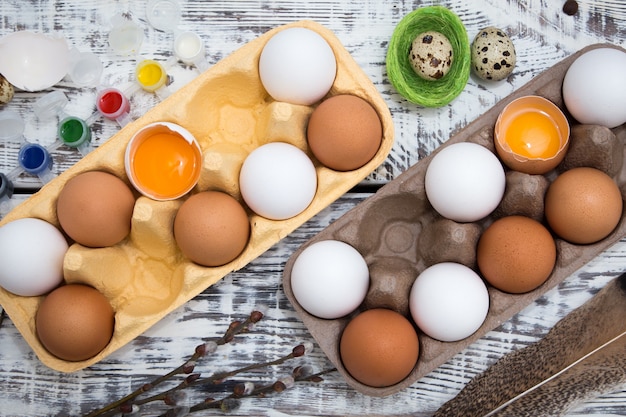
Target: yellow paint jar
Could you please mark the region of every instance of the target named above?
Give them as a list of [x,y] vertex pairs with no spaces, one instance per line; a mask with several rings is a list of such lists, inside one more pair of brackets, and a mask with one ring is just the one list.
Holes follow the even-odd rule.
[[136,67],[135,74],[136,79],[139,84],[145,91],[154,92],[164,86],[165,86],[167,79],[167,73],[164,67],[157,61],[149,59],[145,59],[138,63]]

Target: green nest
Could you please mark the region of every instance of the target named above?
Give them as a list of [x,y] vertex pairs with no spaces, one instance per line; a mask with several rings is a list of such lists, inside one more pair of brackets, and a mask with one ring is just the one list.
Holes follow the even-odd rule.
[[[401,95],[412,102],[425,107],[440,107],[449,103],[461,93],[467,83],[470,73],[471,60],[469,39],[466,30],[459,17],[448,9],[442,6],[430,6],[420,8],[406,15],[400,22],[395,29],[389,44],[386,61],[388,75],[392,84]],[[453,51],[453,63],[448,73],[443,77],[434,81],[425,80],[416,74],[411,65],[409,57],[409,53],[413,40],[420,34],[427,31],[435,31],[441,33],[450,41]]]

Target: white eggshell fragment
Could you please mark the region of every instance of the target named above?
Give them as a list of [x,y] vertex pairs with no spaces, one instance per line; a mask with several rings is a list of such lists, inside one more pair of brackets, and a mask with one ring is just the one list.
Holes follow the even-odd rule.
[[59,285],[63,280],[63,261],[68,248],[68,244],[61,232],[51,224],[43,220],[34,218],[22,218],[5,224],[0,229],[0,285],[6,290],[19,296],[36,296],[45,294]]
[[427,80],[437,80],[444,77],[449,71],[452,65],[453,59],[453,49],[451,43],[443,34],[433,31],[430,31],[419,34],[413,41],[409,53],[409,57],[412,67],[417,75]]
[[63,79],[68,74],[70,54],[66,39],[58,37],[53,37],[27,31],[18,31],[0,38],[0,73],[16,88],[32,92],[44,90],[53,86]]
[[473,41],[471,49],[471,57],[472,67],[476,75],[482,79],[487,80],[499,81],[504,79],[512,73],[516,64],[516,52],[512,41],[505,31],[495,27],[488,27],[479,31]]
[[434,156],[426,170],[425,179],[425,189],[428,200],[436,211],[444,217],[459,222],[471,222],[479,220],[490,214],[499,204],[503,196],[506,182],[504,169],[501,163],[494,153],[482,146],[471,142],[460,142],[444,148]]
[[291,274],[291,286],[295,297],[302,307],[311,314],[324,319],[333,319],[342,317],[352,312],[361,304],[365,297],[369,286],[369,271],[366,262],[362,256],[355,248],[348,244],[337,240],[325,240],[313,244],[304,249],[294,262]]
[[272,220],[284,220],[296,216],[307,208],[315,196],[317,188],[317,173],[311,160],[303,151],[291,144],[280,142],[273,142],[258,147],[247,156],[240,171],[239,181],[240,191],[245,202],[256,214]]
[[612,48],[604,47],[590,50],[578,57],[571,65],[565,75],[562,88],[564,102],[568,110],[575,119],[582,124],[601,125],[610,128],[616,127],[626,122],[626,52]]
[[443,262],[429,267],[418,276],[412,286],[409,299],[411,315],[419,328],[426,334],[435,339],[446,342],[451,342],[461,340],[473,334],[483,324],[489,309],[489,296],[486,286],[478,274],[468,267],[461,264],[450,262]]
[[323,37],[310,29],[294,27],[279,31],[267,42],[261,53],[259,61],[259,76],[264,87],[274,100],[301,105],[310,105],[322,99],[328,92],[332,86],[336,75],[337,65],[333,50]]

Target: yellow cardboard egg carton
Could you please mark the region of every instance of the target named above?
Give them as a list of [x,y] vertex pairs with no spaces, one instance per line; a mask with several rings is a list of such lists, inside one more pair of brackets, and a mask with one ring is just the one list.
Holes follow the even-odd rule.
[[137,194],[130,235],[122,242],[112,247],[93,249],[73,243],[67,253],[64,262],[64,276],[67,283],[85,283],[98,289],[109,299],[116,313],[113,338],[104,350],[91,359],[77,362],[64,361],[50,354],[38,340],[35,327],[35,313],[43,297],[24,297],[15,295],[0,288],[0,303],[23,336],[42,362],[51,368],[64,372],[76,371],[100,361],[145,331],[170,312],[205,290],[230,272],[243,267],[361,181],[385,160],[393,144],[393,125],[389,110],[373,84],[333,34],[322,26],[312,21],[300,21],[273,29],[243,46],[163,101],[56,178],[6,216],[0,225],[20,218],[33,217],[45,220],[59,227],[55,209],[58,194],[69,179],[85,171],[100,170],[112,173],[129,183],[124,166],[124,155],[127,143],[136,132],[150,123],[163,121],[177,123],[191,132],[199,142],[203,153],[202,175],[192,193],[207,190],[221,190],[242,201],[238,184],[239,170],[246,156],[257,147],[269,142],[280,141],[291,143],[312,156],[307,147],[306,126],[314,106],[305,106],[273,101],[261,84],[258,74],[258,60],[265,43],[276,33],[289,27],[304,27],[319,33],[331,46],[337,60],[337,75],[328,96],[351,93],[368,101],[378,113],[383,129],[382,144],[375,157],[362,167],[353,171],[339,172],[326,168],[313,159],[317,172],[318,186],[315,198],[305,211],[287,220],[268,220],[249,211],[251,230],[250,241],[242,254],[230,263],[219,267],[202,267],[186,259],[179,250],[173,236],[173,219],[184,198],[171,201],[155,201]]

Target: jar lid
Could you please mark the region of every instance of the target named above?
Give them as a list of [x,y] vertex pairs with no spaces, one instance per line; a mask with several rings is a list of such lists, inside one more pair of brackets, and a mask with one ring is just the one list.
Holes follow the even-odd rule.
[[181,16],[180,4],[175,0],[152,0],[147,3],[146,10],[147,20],[155,29],[167,32],[173,32],[178,26]]
[[98,56],[90,52],[81,52],[74,48],[70,52],[70,68],[68,74],[71,80],[79,87],[94,87],[98,85],[103,71],[103,65]]
[[9,141],[14,140],[21,140],[25,127],[24,122],[21,117],[18,113],[12,110],[5,110],[0,113],[0,140],[5,140]]
[[46,120],[54,118],[63,113],[63,110],[68,103],[68,100],[65,94],[59,90],[55,90],[42,96],[33,105],[33,110],[36,116],[41,120]]

